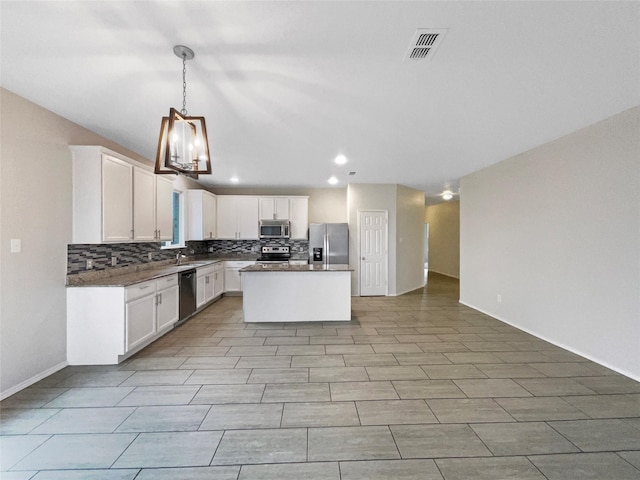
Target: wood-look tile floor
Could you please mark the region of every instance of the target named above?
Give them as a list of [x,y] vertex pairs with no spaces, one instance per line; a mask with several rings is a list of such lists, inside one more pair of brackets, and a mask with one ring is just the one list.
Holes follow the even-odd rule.
[[634,381],[457,303],[458,282],[432,273],[427,288],[398,297],[353,298],[353,321],[336,323],[244,324],[240,297],[225,297],[119,366],[68,367],[3,401],[0,415],[2,480],[278,479],[372,480],[376,479],[491,480],[506,478],[528,480],[640,479],[640,383]]

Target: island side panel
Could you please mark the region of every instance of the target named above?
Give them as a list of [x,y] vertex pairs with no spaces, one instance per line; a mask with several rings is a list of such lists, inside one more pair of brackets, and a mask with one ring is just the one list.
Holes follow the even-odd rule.
[[260,322],[341,321],[351,321],[351,271],[295,271],[251,272],[243,272],[243,307],[244,321],[249,323]]

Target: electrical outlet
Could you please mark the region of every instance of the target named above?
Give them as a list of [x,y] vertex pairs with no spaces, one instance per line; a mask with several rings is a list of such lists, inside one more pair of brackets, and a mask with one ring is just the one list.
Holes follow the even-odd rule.
[[497,294],[497,302],[500,303],[502,302],[502,298],[501,294]]
[[112,266],[116,266],[118,262],[118,260],[116,256],[115,255],[111,257],[111,264]]
[[86,262],[86,269],[93,269],[93,259],[87,259]]
[[153,254],[154,253],[150,252],[148,254],[148,260],[150,260],[150,262],[153,258]]

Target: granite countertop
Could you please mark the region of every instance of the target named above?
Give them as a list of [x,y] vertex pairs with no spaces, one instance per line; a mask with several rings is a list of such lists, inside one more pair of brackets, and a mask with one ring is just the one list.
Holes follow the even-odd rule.
[[256,264],[239,269],[241,273],[250,272],[349,272],[355,270],[347,264],[326,265],[318,264],[295,265],[281,264]]
[[257,255],[239,255],[217,256],[212,255],[205,258],[199,257],[182,261],[180,265],[176,265],[174,260],[153,263],[105,270],[90,271],[80,274],[67,276],[67,287],[124,287],[193,269],[225,261],[253,261],[257,260]]

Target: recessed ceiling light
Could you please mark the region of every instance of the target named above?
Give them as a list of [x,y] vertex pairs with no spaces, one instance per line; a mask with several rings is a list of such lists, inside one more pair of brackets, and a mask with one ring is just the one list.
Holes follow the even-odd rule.
[[239,178],[235,176],[230,178],[231,183],[237,183],[239,182]]
[[336,185],[338,183],[338,179],[334,176],[333,176],[328,179],[328,183],[332,185]]
[[441,195],[444,200],[451,200],[453,197],[453,192],[452,192],[449,190],[445,190]]
[[347,163],[347,157],[342,154],[338,154],[334,160],[334,162],[338,165],[343,165]]

